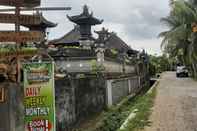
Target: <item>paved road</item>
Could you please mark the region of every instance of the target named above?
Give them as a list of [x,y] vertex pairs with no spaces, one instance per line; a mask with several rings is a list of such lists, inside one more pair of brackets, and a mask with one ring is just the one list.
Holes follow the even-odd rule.
[[150,120],[152,123],[150,127],[146,127],[144,131],[197,131],[197,82],[196,82],[189,78],[176,78],[175,73],[173,72],[167,72],[162,75],[162,77],[160,83],[158,86],[158,90],[157,96],[155,101],[155,105],[153,108],[153,112],[151,116]]

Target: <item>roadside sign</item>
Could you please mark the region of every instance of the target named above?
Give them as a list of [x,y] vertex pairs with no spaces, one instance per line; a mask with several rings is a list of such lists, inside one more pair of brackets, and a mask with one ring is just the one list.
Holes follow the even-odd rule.
[[[21,25],[25,25],[30,24],[30,25],[39,24],[40,20],[40,16],[36,15],[20,15],[19,18],[19,22]],[[17,16],[15,14],[11,14],[1,13],[0,16],[0,23],[16,23],[17,19]]]
[[41,1],[39,0],[1,0],[0,3],[0,5],[9,6],[15,6],[19,5],[21,7],[34,7],[39,6]]
[[25,63],[23,64],[24,76],[24,102],[25,112],[24,110],[25,116],[25,130],[23,131],[54,131],[56,130],[55,117],[55,101],[54,80],[54,63],[52,62],[42,62],[40,63]]
[[38,42],[43,40],[44,38],[44,34],[43,32],[35,31],[22,31],[18,32],[10,31],[0,31],[0,42]]

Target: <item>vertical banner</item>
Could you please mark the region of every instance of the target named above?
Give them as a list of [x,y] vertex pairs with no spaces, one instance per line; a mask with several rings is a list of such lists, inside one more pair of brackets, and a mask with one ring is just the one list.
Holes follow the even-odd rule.
[[52,62],[44,62],[40,63],[27,63],[23,64],[24,76],[24,102],[25,112],[24,110],[25,116],[25,131],[54,131],[56,130],[55,121],[55,101],[54,80],[54,63]]

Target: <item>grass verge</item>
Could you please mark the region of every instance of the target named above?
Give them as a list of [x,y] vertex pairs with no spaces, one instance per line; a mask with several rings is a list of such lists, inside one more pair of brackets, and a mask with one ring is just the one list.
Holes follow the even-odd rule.
[[137,98],[133,107],[131,108],[136,109],[138,109],[138,112],[136,112],[136,117],[131,120],[130,120],[128,125],[127,126],[124,130],[118,130],[121,131],[136,131],[141,130],[146,126],[148,126],[152,123],[149,120],[149,118],[151,114],[151,110],[154,104],[154,99],[156,95],[156,88],[155,88],[151,91],[153,92],[148,93],[143,96]]
[[[151,113],[151,108],[152,108],[154,103],[154,99],[156,95],[156,88],[152,88],[154,89],[150,92],[145,94],[143,92],[142,94],[130,99],[126,100],[122,105],[117,108],[118,107],[113,107],[107,111],[103,113],[103,119],[98,122],[95,129],[91,129],[91,131],[134,131],[142,129],[150,124],[149,119],[149,117]],[[122,125],[129,115],[132,112],[137,109],[136,116],[134,119],[130,120],[128,125],[126,126],[124,130],[119,130],[120,126]]]
[[[88,122],[89,126],[84,126],[84,127],[77,130],[76,131],[122,131],[137,131],[142,129],[150,124],[149,119],[149,117],[151,113],[151,107],[152,109],[154,103],[154,99],[156,95],[156,88],[153,88],[152,91],[147,91],[150,89],[148,88],[144,88],[140,94],[134,97],[130,98],[128,97],[123,100],[122,101],[120,105],[112,107],[113,108],[108,109],[101,113],[92,121],[90,121]],[[124,130],[118,130],[130,114],[131,112],[135,112],[133,111],[137,109],[136,116],[131,120],[128,123]]]

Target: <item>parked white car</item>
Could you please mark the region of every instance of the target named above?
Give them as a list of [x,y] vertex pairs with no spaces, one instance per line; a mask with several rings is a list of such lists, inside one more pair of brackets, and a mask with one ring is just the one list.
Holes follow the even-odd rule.
[[189,76],[189,72],[187,68],[184,66],[177,66],[176,72],[176,76],[179,77],[188,77]]

